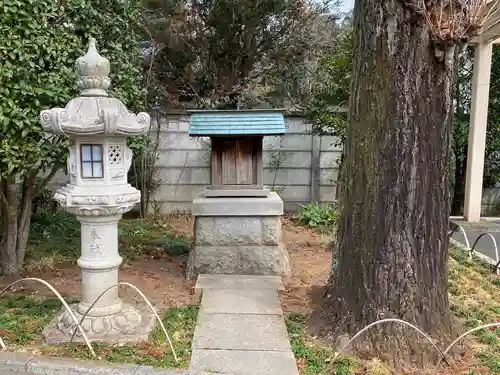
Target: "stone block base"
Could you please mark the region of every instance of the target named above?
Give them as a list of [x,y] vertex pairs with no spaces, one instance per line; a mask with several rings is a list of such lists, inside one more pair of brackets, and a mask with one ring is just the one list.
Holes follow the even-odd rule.
[[[123,309],[118,313],[108,316],[93,317],[87,316],[82,323],[82,328],[90,341],[120,344],[131,343],[137,343],[141,341],[147,341],[150,333],[153,329],[156,323],[154,314],[148,310],[140,310],[128,304],[124,304]],[[69,343],[75,329],[77,330],[72,342],[84,342],[83,338],[70,314],[64,309],[58,313],[44,330],[43,333],[46,343],[50,345]],[[79,313],[76,304],[70,306],[78,321],[80,322],[83,315]]]
[[287,276],[291,273],[288,255],[281,239],[281,216],[283,212],[283,203],[277,194],[272,193],[266,198],[208,198],[201,196],[193,201],[193,213],[195,217],[195,247],[190,253],[187,270],[187,278],[193,278],[200,274],[230,274]]
[[187,270],[187,276],[190,280],[200,274],[230,274],[253,275],[272,275],[287,276],[291,272],[287,250],[280,246],[196,246],[190,253]]

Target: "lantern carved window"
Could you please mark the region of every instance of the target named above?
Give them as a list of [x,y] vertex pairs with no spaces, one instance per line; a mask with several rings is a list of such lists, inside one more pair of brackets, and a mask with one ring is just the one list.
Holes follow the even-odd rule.
[[97,178],[103,178],[103,149],[102,145],[90,144],[81,144],[80,149],[81,170],[81,174],[82,178],[88,179]]
[[108,148],[108,156],[109,164],[112,166],[122,165],[123,163],[123,156],[121,147],[118,145],[110,145]]

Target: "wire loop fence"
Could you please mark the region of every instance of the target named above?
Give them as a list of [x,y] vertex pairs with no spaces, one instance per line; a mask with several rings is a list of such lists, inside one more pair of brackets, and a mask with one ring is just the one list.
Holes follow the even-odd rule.
[[[108,288],[100,294],[98,298],[93,302],[79,321],[68,304],[59,292],[49,283],[43,279],[35,278],[24,278],[13,282],[3,289],[0,293],[0,297],[9,289],[16,284],[27,281],[35,281],[44,285],[54,293],[71,317],[75,324],[75,329],[72,334],[70,342],[72,342],[78,330],[95,360],[97,356],[82,326],[84,319],[99,300],[105,294],[110,290],[121,285],[130,287],[135,290],[146,303],[158,322],[172,351],[175,361],[179,361],[171,339],[158,313],[146,296],[135,285],[124,282],[120,282]],[[484,325],[471,329],[460,336],[455,340],[443,351],[440,350],[429,335],[414,325],[401,319],[381,319],[366,326],[352,337],[334,356],[332,363],[333,364],[343,351],[363,333],[374,326],[389,323],[395,323],[412,328],[425,338],[439,354],[439,359],[436,365],[434,374],[437,374],[442,362],[444,361],[453,375],[453,370],[446,357],[450,350],[459,342],[468,335],[480,330],[496,327],[500,327],[500,322]],[[488,232],[483,233],[476,239],[471,247],[467,234],[463,227],[453,222],[454,227],[449,234],[450,239],[458,230],[462,234],[468,256],[472,259],[474,255],[481,255],[474,250],[480,239],[484,237],[490,238],[493,244],[497,263],[494,264],[493,271],[500,275],[500,260],[497,243],[493,235]],[[7,351],[7,346],[0,336],[0,348]]]
[[[463,227],[459,224],[453,223],[454,227],[449,234],[448,238],[451,239],[453,235],[459,230],[462,235],[464,239],[465,245],[464,245],[470,259],[473,259],[473,255],[479,256],[483,260],[485,260],[493,266],[493,272],[500,276],[500,256],[497,243],[495,237],[491,233],[487,232],[481,233],[476,239],[471,247],[467,234]],[[475,249],[481,238],[486,236],[491,239],[494,249],[496,259],[494,260],[489,258],[480,253],[478,253]],[[484,259],[488,258],[488,260]]]
[[[62,304],[75,324],[75,328],[70,339],[69,344],[71,344],[77,332],[80,332],[81,336],[92,355],[95,360],[97,356],[84,329],[83,329],[82,324],[87,315],[104,294],[113,288],[118,287],[121,285],[130,287],[136,291],[147,305],[154,315],[161,328],[170,347],[174,358],[178,364],[179,360],[170,337],[163,322],[159,316],[157,311],[142,291],[134,285],[126,282],[120,282],[108,288],[99,295],[97,299],[93,302],[79,321],[70,306],[62,296],[56,289],[56,288],[46,281],[38,278],[22,278],[11,283],[0,292],[0,297],[13,286],[19,283],[27,281],[35,281],[44,285],[53,292]],[[0,348],[5,351],[7,350],[7,346],[1,336],[0,338]]]
[[[136,291],[146,303],[155,316],[164,333],[176,362],[178,362],[178,358],[169,335],[163,323],[156,310],[151,303],[146,297],[142,291],[132,284],[125,282],[120,282],[106,289],[91,305],[79,321],[68,304],[58,291],[49,283],[43,279],[35,278],[24,278],[13,282],[3,289],[0,293],[0,297],[9,289],[16,284],[27,281],[35,281],[44,285],[52,291],[60,301],[75,323],[76,327],[70,340],[71,343],[78,329],[94,359],[98,358],[82,326],[83,321],[89,312],[100,299],[103,295],[113,288],[121,285],[130,287]],[[467,336],[477,331],[484,329],[500,327],[500,322],[483,325],[472,329],[464,333],[455,340],[442,352],[433,340],[432,337],[414,325],[401,319],[389,318],[391,319],[382,319],[369,324],[357,333],[334,355],[332,363],[326,371],[329,371],[336,360],[345,349],[363,333],[374,326],[389,323],[395,323],[409,327],[416,331],[426,339],[437,352],[439,355],[439,359],[436,365],[434,375],[436,375],[442,362],[444,361],[453,375],[454,375],[453,369],[447,360],[446,356],[453,347]],[[0,346],[2,350],[7,350],[7,347],[0,336]]]
[[437,375],[440,365],[443,359],[445,360],[446,355],[453,347],[456,344],[468,335],[480,330],[485,329],[496,327],[500,327],[500,322],[497,322],[476,327],[466,332],[460,336],[455,340],[447,347],[443,353],[443,354],[442,358],[440,358],[436,366],[434,373],[434,375]]
[[407,326],[418,332],[419,334],[423,336],[440,355],[439,365],[443,359],[453,375],[455,375],[450,365],[446,359],[445,355],[437,346],[429,335],[424,332],[414,325],[410,323],[400,319],[391,318],[387,318],[376,321],[368,325],[355,334],[339,351],[335,353],[332,363],[333,364],[342,352],[354,341],[363,333],[374,326],[383,324],[388,323],[395,323]]
[[[99,300],[110,290],[121,285],[130,287],[135,290],[146,303],[155,316],[155,317],[161,328],[170,347],[175,360],[178,364],[179,361],[171,340],[169,335],[163,323],[156,310],[148,299],[143,292],[134,285],[126,282],[120,282],[103,291],[97,298],[89,307],[85,313],[80,320],[81,325],[87,315]],[[71,344],[77,332],[76,327],[72,335],[69,343]]]
[[[23,278],[18,280],[11,283],[0,292],[0,297],[9,289],[13,286],[19,283],[27,281],[35,281],[44,285],[50,289],[56,296],[63,305],[66,310],[75,324],[77,329],[79,330],[86,345],[95,359],[98,358],[84,330],[76,317],[74,313],[68,304],[62,296],[51,284],[46,281],[42,279],[36,278]],[[3,351],[7,349],[2,339],[2,345]]]
[[411,323],[398,319],[381,319],[368,325],[358,332],[337,352],[336,352],[330,365],[325,372],[326,373],[331,370],[335,362],[343,351],[363,333],[374,326],[389,323],[397,323],[412,328],[425,338],[439,354],[439,359],[435,367],[434,375],[438,375],[437,374],[443,361],[446,363],[451,374],[455,374],[452,367],[448,361],[446,356],[455,345],[461,341],[467,336],[475,332],[485,329],[500,327],[500,322],[492,323],[476,327],[462,334],[456,339],[442,352],[433,341],[432,337]]

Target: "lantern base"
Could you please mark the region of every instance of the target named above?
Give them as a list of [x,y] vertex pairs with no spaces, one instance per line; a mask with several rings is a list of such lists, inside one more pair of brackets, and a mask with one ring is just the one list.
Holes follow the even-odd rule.
[[[148,341],[149,335],[156,323],[154,314],[148,310],[140,310],[133,306],[125,303],[123,309],[117,313],[105,316],[86,316],[81,325],[89,340],[95,342],[103,342],[116,344],[135,343],[143,341]],[[64,308],[55,317],[44,330],[43,333],[46,343],[50,345],[69,343],[76,328],[76,333],[72,341],[76,343],[83,343],[84,339],[71,316]],[[78,310],[78,304],[70,306],[79,323],[83,316]]]

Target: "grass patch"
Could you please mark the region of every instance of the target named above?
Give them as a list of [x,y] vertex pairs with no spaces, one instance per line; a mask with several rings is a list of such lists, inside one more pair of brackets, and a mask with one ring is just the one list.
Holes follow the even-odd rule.
[[0,334],[8,347],[10,344],[16,346],[30,344],[40,338],[41,332],[55,314],[60,309],[61,305],[60,300],[44,300],[29,296],[9,296],[0,298]]
[[[55,262],[74,261],[78,258],[80,251],[80,225],[75,216],[67,213],[58,213],[44,212],[33,216],[30,232],[30,238],[27,259],[28,268],[52,267]],[[188,253],[191,247],[191,238],[174,235],[171,228],[160,220],[138,219],[120,220],[118,229],[119,235],[119,253],[127,260],[132,260],[143,254],[149,254],[160,257],[164,254],[177,255]]]
[[328,368],[330,374],[347,375],[354,374],[354,372],[360,368],[360,364],[355,359],[343,357],[332,363],[334,356],[334,352],[330,347],[313,344],[307,341],[306,328],[306,317],[301,314],[291,313],[286,318],[286,324],[293,352],[296,358],[300,373],[304,375],[314,375],[325,374]]
[[[463,322],[465,329],[471,329],[478,326],[493,323],[500,322],[500,277],[493,273],[491,267],[477,258],[469,259],[467,252],[458,248],[450,247],[449,287],[450,303],[452,311]],[[484,329],[473,334],[478,344],[474,349],[476,356],[482,365],[486,367],[494,374],[500,374],[500,329]]]
[[[59,300],[44,300],[30,296],[10,296],[0,299],[0,335],[4,340],[9,350],[14,350],[22,346],[24,350],[29,350],[36,354],[83,359],[93,359],[85,345],[75,344],[64,346],[50,346],[43,344],[42,330],[59,310],[61,306]],[[163,332],[159,326],[151,333],[149,342],[136,345],[109,345],[101,343],[92,343],[97,355],[100,359],[118,363],[131,363],[170,368],[187,367],[189,363],[191,352],[191,344],[198,312],[198,306],[190,306],[179,308],[171,308],[164,313],[162,320],[173,342],[174,347],[179,358],[179,364],[175,361],[169,346],[165,339]]]
[[27,256],[27,263],[39,263],[49,264],[54,262],[77,259],[80,250],[80,225],[75,216],[68,213],[56,213],[44,212],[38,215],[33,215],[31,224]]
[[[464,331],[485,324],[500,322],[500,278],[492,272],[492,268],[478,259],[470,260],[466,252],[452,246],[450,250],[449,273],[449,287],[450,303],[452,311],[463,323]],[[378,360],[361,363],[352,358],[346,357],[339,358],[333,365],[334,352],[331,347],[319,345],[310,341],[307,335],[306,316],[298,314],[289,314],[286,323],[293,351],[296,357],[301,374],[308,375],[325,374],[328,367],[331,374],[360,374],[381,375],[393,373]],[[500,329],[485,329],[472,334],[476,342],[472,348],[479,363],[486,368],[492,374],[500,374]],[[470,371],[468,375],[479,374],[479,372]]]

